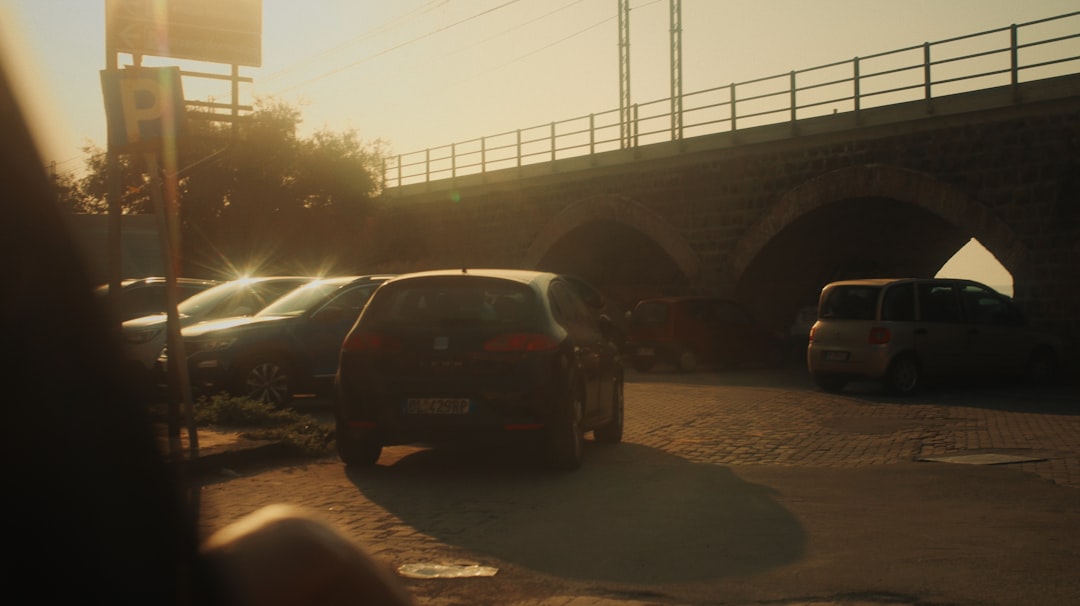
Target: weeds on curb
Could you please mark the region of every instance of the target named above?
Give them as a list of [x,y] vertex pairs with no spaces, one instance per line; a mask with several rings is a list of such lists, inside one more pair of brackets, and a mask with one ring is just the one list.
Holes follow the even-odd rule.
[[195,421],[197,426],[229,427],[239,430],[241,436],[249,439],[278,441],[284,444],[295,456],[322,457],[333,453],[335,441],[333,428],[319,423],[312,417],[290,409],[278,409],[271,405],[246,398],[221,394],[209,397],[200,397],[194,404]]

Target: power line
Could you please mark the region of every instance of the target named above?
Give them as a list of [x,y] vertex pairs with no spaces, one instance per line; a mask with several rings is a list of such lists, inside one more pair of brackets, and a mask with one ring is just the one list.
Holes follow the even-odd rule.
[[553,15],[585,1],[586,0],[575,0],[549,12],[509,28],[469,45],[456,50],[446,56],[451,56],[482,45],[507,34],[547,18]]
[[277,92],[277,94],[282,94],[313,83],[347,70],[373,59],[407,46],[468,22],[489,14],[516,3],[521,0],[510,0],[497,6],[445,26],[439,27],[431,31],[373,54],[344,66],[319,75]]
[[361,34],[305,59],[283,68],[274,73],[264,77],[264,81],[272,81],[298,69],[303,66],[310,64],[334,54],[341,52],[345,49],[382,33],[388,32],[408,24],[422,16],[449,2],[451,0],[430,0],[425,5],[403,16],[369,30]]

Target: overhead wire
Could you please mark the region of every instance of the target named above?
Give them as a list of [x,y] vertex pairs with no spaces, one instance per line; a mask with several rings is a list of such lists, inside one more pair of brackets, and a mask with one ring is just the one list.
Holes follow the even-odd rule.
[[278,91],[276,94],[283,94],[324,79],[350,69],[366,62],[433,36],[437,34],[487,15],[517,3],[522,0],[508,0],[502,4],[444,26],[439,27],[423,34],[377,52],[373,54],[294,85]]
[[264,77],[264,81],[273,81],[304,66],[341,52],[345,49],[375,36],[409,24],[424,15],[449,2],[451,0],[429,0],[426,4],[404,15],[366,31],[361,34],[314,55],[296,62]]

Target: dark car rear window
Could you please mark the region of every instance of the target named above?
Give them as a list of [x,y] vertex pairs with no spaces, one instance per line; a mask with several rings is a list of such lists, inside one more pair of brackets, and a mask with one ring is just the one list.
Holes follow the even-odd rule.
[[364,313],[363,322],[374,324],[423,324],[427,323],[450,324],[501,324],[518,323],[536,316],[537,304],[534,292],[523,284],[506,280],[471,278],[462,279],[412,280],[387,285],[374,296]]
[[867,285],[839,285],[832,288],[826,295],[821,305],[820,317],[834,319],[867,320],[875,320],[876,310],[880,287]]

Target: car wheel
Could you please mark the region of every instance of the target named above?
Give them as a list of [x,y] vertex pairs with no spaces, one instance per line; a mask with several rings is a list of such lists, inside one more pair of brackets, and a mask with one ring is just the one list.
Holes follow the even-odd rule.
[[921,370],[916,359],[906,354],[894,360],[889,368],[886,379],[889,388],[894,394],[905,396],[915,393],[920,386],[921,378]]
[[569,471],[578,469],[582,464],[584,449],[584,435],[582,430],[583,402],[580,389],[574,388],[564,404],[562,412],[551,432],[550,455],[551,463],[556,469]]
[[373,437],[358,438],[354,437],[347,437],[339,425],[336,434],[336,446],[339,457],[347,467],[369,467],[375,465],[379,458],[383,447],[381,441]]
[[843,376],[828,374],[814,374],[813,379],[816,385],[824,391],[833,393],[840,392],[846,385],[848,381]]
[[698,361],[696,355],[688,349],[682,349],[677,355],[673,363],[680,372],[691,372],[697,369],[698,365]]
[[1040,349],[1033,352],[1029,357],[1026,369],[1026,379],[1028,383],[1034,386],[1044,386],[1050,384],[1056,378],[1057,366],[1057,359],[1053,352],[1047,349]]
[[645,357],[635,356],[632,361],[632,365],[635,370],[643,373],[648,372],[653,368],[655,361],[653,357]]
[[624,420],[624,384],[621,377],[617,377],[615,380],[612,408],[612,418],[608,424],[598,427],[594,431],[594,437],[597,442],[608,443],[617,443],[622,440]]
[[289,365],[280,358],[271,356],[258,358],[244,367],[241,377],[241,393],[250,399],[280,407],[287,405],[290,401],[292,396],[292,378]]

